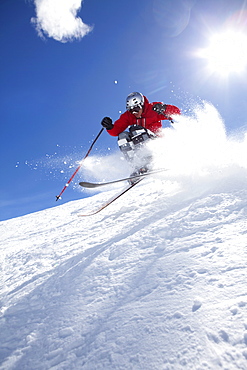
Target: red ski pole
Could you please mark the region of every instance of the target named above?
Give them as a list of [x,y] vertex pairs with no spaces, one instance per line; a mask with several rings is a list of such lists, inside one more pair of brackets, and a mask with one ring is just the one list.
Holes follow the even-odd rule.
[[59,199],[61,199],[61,196],[66,189],[69,185],[77,173],[80,169],[84,160],[87,158],[91,151],[94,145],[103,131],[105,129],[103,128],[102,128],[92,143],[88,151],[85,156],[82,160],[80,164],[70,178],[63,188],[59,195],[57,196],[56,197],[56,202]]

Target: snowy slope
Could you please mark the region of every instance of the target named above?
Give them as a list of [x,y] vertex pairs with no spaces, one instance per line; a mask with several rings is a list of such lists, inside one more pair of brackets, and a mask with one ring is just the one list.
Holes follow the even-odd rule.
[[[206,152],[197,148],[197,154],[192,166],[182,166],[173,152],[173,171],[145,180],[111,206],[95,216],[84,218],[77,216],[89,208],[93,209],[114,194],[118,188],[39,212],[0,223],[1,241],[1,264],[0,369],[36,369],[40,370],[53,369],[164,369],[168,370],[191,369],[247,369],[247,292],[246,287],[247,235],[247,174],[243,156],[235,155],[243,151],[243,142],[233,142],[223,138],[220,130],[217,143],[211,153],[218,153],[220,141],[223,152],[227,146],[228,160],[223,163],[218,154],[213,161],[210,155],[204,163],[201,156]],[[170,135],[169,140],[180,143],[184,135],[178,126]],[[201,167],[195,166],[200,156]]]

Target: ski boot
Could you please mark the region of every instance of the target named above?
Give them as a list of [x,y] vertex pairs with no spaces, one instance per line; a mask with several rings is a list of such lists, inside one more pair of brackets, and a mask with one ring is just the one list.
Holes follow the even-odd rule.
[[130,185],[134,185],[135,183],[139,181],[140,177],[139,175],[141,175],[147,173],[149,170],[147,166],[144,166],[142,167],[137,170],[136,170],[132,173],[131,173],[130,177],[131,177],[128,181]]

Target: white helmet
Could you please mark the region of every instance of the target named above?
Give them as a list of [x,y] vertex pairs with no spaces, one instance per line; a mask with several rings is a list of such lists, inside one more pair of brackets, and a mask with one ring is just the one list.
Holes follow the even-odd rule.
[[133,108],[137,108],[137,107],[141,109],[143,107],[144,103],[144,97],[141,93],[137,92],[132,92],[134,93],[129,94],[126,99],[126,109],[128,110],[132,110]]

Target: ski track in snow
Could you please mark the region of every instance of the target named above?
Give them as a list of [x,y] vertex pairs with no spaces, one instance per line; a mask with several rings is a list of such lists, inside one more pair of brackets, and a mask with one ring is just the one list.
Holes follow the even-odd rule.
[[91,197],[0,223],[1,238],[0,357],[0,369],[22,370],[101,369],[174,370],[187,369],[204,370],[231,369],[247,369],[247,296],[246,285],[247,221],[247,178],[245,168],[222,171],[216,178],[181,176],[177,182],[166,174],[160,174],[145,180],[101,213],[85,219],[77,216],[88,208],[95,208],[115,193],[116,189],[95,195]]

